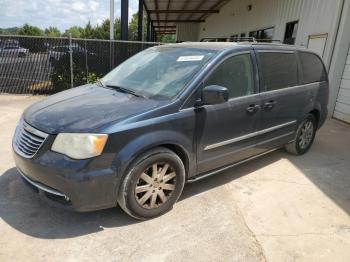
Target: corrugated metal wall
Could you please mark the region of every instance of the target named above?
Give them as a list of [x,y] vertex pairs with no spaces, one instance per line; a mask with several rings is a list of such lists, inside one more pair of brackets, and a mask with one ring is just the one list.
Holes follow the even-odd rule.
[[[274,35],[274,39],[282,41],[285,33],[286,23],[292,21],[299,20],[299,25],[296,44],[307,47],[309,35],[322,34],[328,33],[328,37],[323,58],[328,65],[335,35],[340,9],[341,0],[248,0],[233,0],[220,9],[220,14],[213,14],[206,19],[206,22],[199,25],[199,31],[197,40],[206,37],[227,37],[231,35],[242,33],[248,33],[251,31],[271,27],[275,27]],[[248,12],[248,5],[252,4],[252,10]],[[181,35],[181,29],[180,27],[177,34]]]
[[[249,34],[249,32],[266,28],[274,27],[274,34],[273,39],[283,41],[286,27],[286,23],[298,20],[298,31],[295,45],[308,47],[309,36],[326,34],[327,38],[323,54],[323,59],[329,71],[330,81],[330,92],[329,111],[334,117],[350,123],[350,49],[348,53],[350,37],[350,0],[241,0],[233,0],[222,7],[219,14],[214,14],[208,17],[205,23],[197,24],[197,33],[196,26],[192,24],[182,24],[177,27],[178,35],[182,41],[195,41],[207,37],[227,37],[238,34],[243,33]],[[248,5],[252,5],[252,10],[248,11]]]
[[177,23],[177,28],[176,33],[177,31],[176,37],[177,41],[198,41],[199,24],[197,23]]
[[348,54],[341,81],[341,83],[337,99],[334,113],[334,117],[343,121],[350,123],[350,50],[349,48]]

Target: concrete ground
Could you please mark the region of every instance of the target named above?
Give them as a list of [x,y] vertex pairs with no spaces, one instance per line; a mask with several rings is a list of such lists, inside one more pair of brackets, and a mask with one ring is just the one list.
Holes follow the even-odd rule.
[[182,197],[171,212],[159,218],[143,222],[139,222],[127,216],[118,208],[88,213],[73,213],[50,207],[39,199],[35,193],[24,185],[14,167],[11,150],[11,140],[16,124],[24,108],[43,97],[34,97],[2,95],[0,99],[0,261],[74,261],[78,260],[131,261],[350,261],[350,126],[330,119],[320,131],[310,152],[301,157],[292,156],[280,150],[245,164],[196,183],[186,185]]

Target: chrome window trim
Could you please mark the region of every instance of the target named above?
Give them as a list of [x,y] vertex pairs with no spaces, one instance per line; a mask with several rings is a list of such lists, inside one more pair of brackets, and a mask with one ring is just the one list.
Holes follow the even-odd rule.
[[[230,98],[227,102],[223,103],[222,102],[222,106],[224,104],[233,102],[241,100],[248,99],[254,97],[254,96],[259,97],[260,93],[254,93],[256,94],[252,94],[244,96]],[[188,108],[184,108],[179,110],[179,112],[183,112],[189,110],[193,110],[196,108],[194,107],[190,107]],[[204,105],[200,107],[202,108],[206,108],[214,106],[217,106],[221,104],[216,104],[214,105]]]
[[326,81],[319,81],[321,82],[316,82],[300,85],[292,86],[279,89],[267,91],[260,92],[260,94],[271,94],[280,92],[288,90],[292,90],[300,88],[305,88],[305,87],[314,85],[323,83],[324,82]]
[[275,126],[265,129],[250,133],[242,136],[227,140],[217,143],[209,145],[207,145],[204,149],[204,151],[216,148],[230,144],[239,142],[240,141],[244,140],[260,135],[288,126],[296,123],[298,121],[294,120],[289,122],[288,122]]
[[260,50],[262,49],[257,49],[256,52],[259,53],[283,53],[292,54],[296,52],[296,50],[287,50],[271,49],[266,49]]

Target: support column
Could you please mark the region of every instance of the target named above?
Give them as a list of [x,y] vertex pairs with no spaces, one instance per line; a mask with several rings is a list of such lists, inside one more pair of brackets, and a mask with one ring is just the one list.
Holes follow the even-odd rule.
[[128,5],[129,5],[128,0],[121,0],[121,40],[128,40]]
[[154,27],[152,24],[152,42],[156,42],[156,32]]
[[151,26],[151,20],[149,14],[147,17],[147,41],[151,41],[151,33],[152,27],[151,29],[152,24]]
[[144,2],[143,0],[139,0],[138,17],[138,41],[143,41],[143,14]]

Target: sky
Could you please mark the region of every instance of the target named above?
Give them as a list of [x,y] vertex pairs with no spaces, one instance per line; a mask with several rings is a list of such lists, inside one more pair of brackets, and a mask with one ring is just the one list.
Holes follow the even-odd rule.
[[[55,26],[61,31],[63,31],[70,27],[75,25],[80,26],[85,26],[90,20],[92,25],[100,24],[104,19],[109,18],[109,6],[110,0],[0,0],[0,28],[19,27],[26,23],[39,27],[43,29],[51,26]],[[132,14],[138,11],[138,0],[129,0],[129,21]],[[120,17],[120,0],[115,0],[115,17]]]

